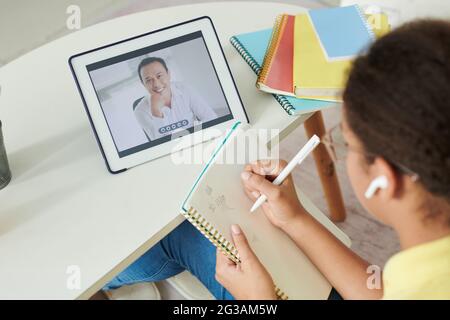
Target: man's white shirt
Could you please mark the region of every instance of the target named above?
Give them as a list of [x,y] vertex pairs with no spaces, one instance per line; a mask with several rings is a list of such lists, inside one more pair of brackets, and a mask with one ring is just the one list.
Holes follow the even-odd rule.
[[163,106],[161,109],[163,116],[162,118],[153,116],[151,112],[151,98],[148,94],[139,102],[134,111],[135,117],[150,140],[154,140],[181,130],[186,130],[200,123],[207,122],[217,118],[217,114],[204,100],[196,91],[179,82],[171,82],[171,107]]

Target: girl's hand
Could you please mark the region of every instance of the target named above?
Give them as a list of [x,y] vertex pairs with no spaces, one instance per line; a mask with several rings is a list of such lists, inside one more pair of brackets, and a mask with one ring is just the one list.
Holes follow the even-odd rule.
[[285,160],[260,160],[247,165],[241,175],[242,180],[246,194],[254,202],[263,193],[268,199],[261,207],[271,223],[277,227],[283,229],[293,221],[298,216],[306,213],[298,199],[292,179],[291,174],[286,178],[281,185],[277,186],[273,185],[272,182],[287,164]]
[[255,255],[250,247],[246,238],[239,226],[233,224],[232,229],[232,233],[234,244],[239,253],[241,264],[236,264],[225,256],[219,249],[217,249],[216,266],[216,280],[226,288],[233,296],[236,300],[268,300],[277,299],[274,283],[270,275]]

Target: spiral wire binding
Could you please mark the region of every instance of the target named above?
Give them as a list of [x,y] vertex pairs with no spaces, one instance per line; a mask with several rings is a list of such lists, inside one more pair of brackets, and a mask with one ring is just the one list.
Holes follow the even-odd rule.
[[[193,225],[209,240],[220,250],[235,263],[240,263],[241,261],[237,250],[234,245],[227,240],[224,236],[220,234],[218,230],[213,227],[207,220],[192,207],[190,207],[187,212],[182,211],[183,216]],[[279,300],[287,300],[288,296],[279,288],[275,285],[275,292]]]
[[244,48],[244,47],[237,37],[234,36],[230,38],[230,41],[234,47],[235,47],[238,52],[257,75],[259,75],[261,68],[259,64],[254,59]]
[[356,5],[356,9],[361,19],[372,39],[373,40],[377,39],[376,38],[375,33],[374,33],[372,28],[367,21],[367,19],[361,9],[360,6]]
[[241,263],[236,247],[227,240],[221,235],[217,229],[216,229],[191,206],[188,211],[183,214],[188,220],[191,223],[207,238],[226,255],[235,263]]
[[284,15],[278,15],[276,19],[272,33],[262,65],[261,71],[258,76],[257,83],[257,87],[259,82],[264,83],[266,82],[268,73],[269,73],[273,60],[275,52],[281,39],[281,33],[284,20]]
[[[258,76],[261,71],[261,67],[251,55],[246,51],[241,43],[235,35],[229,39],[231,43],[246,62]],[[293,115],[295,109],[285,96],[276,94],[272,94],[277,101],[281,106],[289,115]]]

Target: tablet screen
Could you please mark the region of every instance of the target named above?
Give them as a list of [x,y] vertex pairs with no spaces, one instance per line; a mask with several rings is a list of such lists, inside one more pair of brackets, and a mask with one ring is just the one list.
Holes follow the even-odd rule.
[[198,31],[88,65],[86,67],[119,156],[123,157],[193,132],[199,128],[204,129],[234,118],[212,61],[201,31]]

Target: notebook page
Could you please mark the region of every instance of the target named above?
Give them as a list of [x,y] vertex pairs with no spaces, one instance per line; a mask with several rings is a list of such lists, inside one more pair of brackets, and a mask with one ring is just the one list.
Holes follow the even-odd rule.
[[[244,164],[222,164],[214,163],[209,168],[198,185],[196,191],[191,197],[189,205],[193,207],[226,238],[231,242],[232,238],[230,228],[232,224],[239,224],[246,235],[253,250],[272,276],[275,283],[290,299],[326,299],[331,289],[330,285],[322,275],[286,234],[273,226],[267,219],[261,208],[251,214],[249,210],[252,204],[243,191],[240,175],[244,168]],[[242,155],[242,151],[251,158],[244,146],[240,146],[233,143],[229,143],[223,148],[224,153],[233,148]],[[330,222],[335,229],[334,232],[341,232]],[[342,233],[338,236],[343,239]]]

